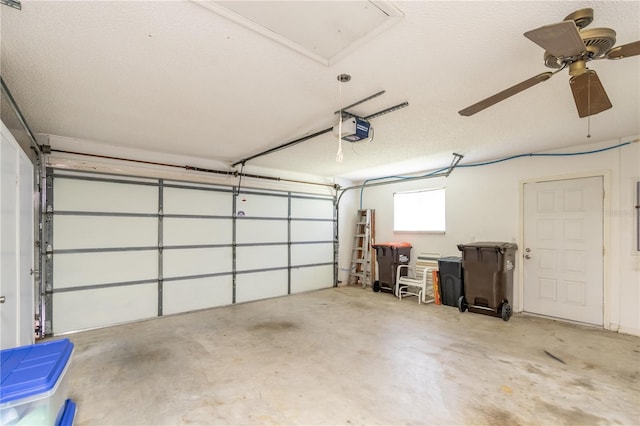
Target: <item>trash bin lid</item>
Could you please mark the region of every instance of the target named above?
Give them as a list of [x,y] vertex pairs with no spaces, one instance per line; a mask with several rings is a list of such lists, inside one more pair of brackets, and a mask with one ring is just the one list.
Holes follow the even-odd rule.
[[447,256],[445,257],[441,257],[437,259],[440,262],[456,262],[461,263],[462,261],[462,257],[456,256]]
[[380,247],[384,247],[405,248],[411,248],[412,246],[410,243],[406,242],[386,242],[382,243],[378,243],[373,245],[374,248],[378,246]]
[[474,243],[462,244],[458,244],[458,248],[461,252],[468,248],[471,249],[494,249],[503,253],[509,250],[517,250],[517,244],[513,243],[505,242],[472,242]]

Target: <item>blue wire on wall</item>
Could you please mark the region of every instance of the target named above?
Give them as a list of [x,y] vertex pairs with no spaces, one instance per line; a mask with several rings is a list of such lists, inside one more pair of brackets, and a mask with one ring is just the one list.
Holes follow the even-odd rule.
[[[500,159],[477,163],[457,165],[458,168],[466,168],[484,166],[490,165],[502,162],[516,159],[524,157],[555,157],[574,156],[595,154],[629,145],[636,141],[628,141],[611,146],[595,150],[565,153],[536,153],[518,154]],[[361,189],[360,194],[360,209],[362,209],[363,199],[363,193],[367,183],[373,182],[378,180],[397,179],[391,183],[400,182],[407,179],[415,179],[416,176],[386,176],[384,177],[373,178],[364,181],[364,185]],[[429,172],[421,176],[417,176],[427,178],[430,176],[446,171],[448,167]]]

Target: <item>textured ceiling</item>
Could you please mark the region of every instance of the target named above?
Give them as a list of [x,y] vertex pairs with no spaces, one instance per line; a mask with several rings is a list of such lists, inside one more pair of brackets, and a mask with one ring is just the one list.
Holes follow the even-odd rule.
[[[248,170],[252,166],[355,179],[425,170],[448,165],[453,151],[465,155],[465,162],[620,138],[640,133],[640,55],[619,61],[592,61],[614,107],[591,118],[591,139],[587,139],[588,120],[578,118],[565,70],[547,81],[471,117],[460,117],[456,111],[543,71],[542,49],[524,37],[523,32],[560,20],[578,8],[591,7],[596,11],[593,26],[615,28],[619,45],[640,39],[640,2],[537,1],[533,2],[437,1],[392,2],[405,17],[327,66],[191,1],[23,1],[22,11],[1,7],[1,43],[0,70],[34,132],[69,137],[77,151],[91,150],[94,145],[82,141],[216,160],[228,164],[289,141],[332,126],[337,121],[333,111],[384,89],[386,93],[351,110],[362,117],[407,100],[410,106],[372,120],[375,137],[371,143],[344,144],[344,161],[336,164],[337,139],[330,133],[246,163]],[[335,77],[342,72],[352,75],[351,82],[339,84]],[[282,19],[296,22],[295,15],[283,14]]]

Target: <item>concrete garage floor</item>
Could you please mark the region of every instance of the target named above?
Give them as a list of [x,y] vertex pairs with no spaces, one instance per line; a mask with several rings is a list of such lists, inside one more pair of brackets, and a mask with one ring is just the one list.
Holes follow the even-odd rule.
[[417,304],[415,297],[399,301],[392,296],[354,287],[342,287],[281,298],[226,307],[69,335],[76,346],[70,370],[70,395],[78,404],[76,425],[273,424],[420,424],[555,425],[618,424],[635,425],[640,423],[640,338],[518,314],[509,321],[472,313],[461,314],[453,307]]

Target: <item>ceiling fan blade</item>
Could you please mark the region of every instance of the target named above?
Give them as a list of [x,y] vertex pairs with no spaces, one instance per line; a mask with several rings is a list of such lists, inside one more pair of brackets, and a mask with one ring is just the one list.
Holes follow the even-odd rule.
[[587,70],[582,74],[570,78],[570,85],[578,112],[579,117],[581,118],[597,114],[612,107],[611,103],[602,84],[599,79],[596,72],[592,70]]
[[466,108],[457,112],[463,116],[470,116],[491,106],[510,97],[550,78],[555,73],[549,72],[544,72],[517,84]]
[[523,35],[556,57],[561,58],[579,55],[584,52],[586,48],[577,28],[573,21],[565,21],[558,23],[544,26],[524,33]]
[[633,56],[640,55],[640,40],[635,42],[634,42],[612,48],[606,54],[606,59],[621,59],[627,57]]

